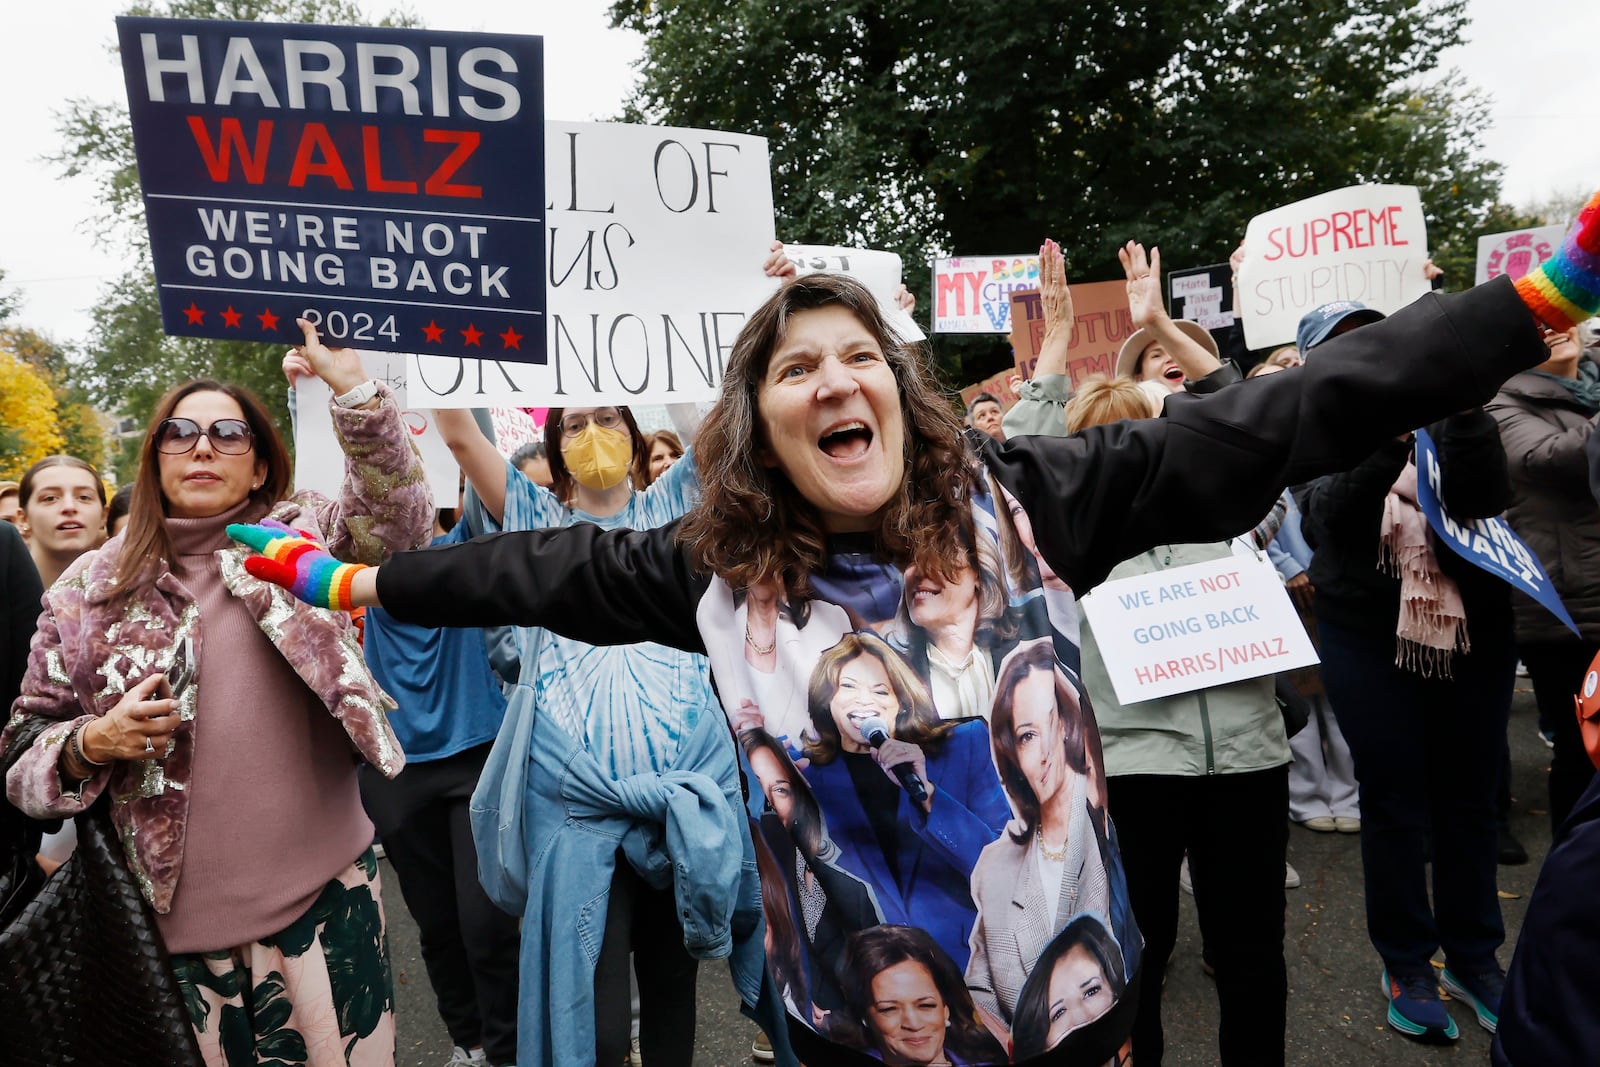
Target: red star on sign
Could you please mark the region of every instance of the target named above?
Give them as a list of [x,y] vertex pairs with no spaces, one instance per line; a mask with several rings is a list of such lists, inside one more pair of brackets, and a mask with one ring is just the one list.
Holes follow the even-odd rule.
[[190,306],[182,311],[187,317],[187,324],[195,325],[203,323],[204,315],[204,311],[198,308],[196,304],[192,301]]
[[483,331],[476,329],[473,323],[469,322],[469,326],[464,330],[460,331],[463,336],[465,344],[469,346],[480,346],[480,341]]
[[271,309],[264,309],[264,311],[256,316],[261,323],[261,327],[263,331],[272,332],[276,331],[279,317],[269,311]]
[[236,311],[230,304],[227,309],[220,314],[226,327],[235,328],[240,328],[241,314]]
[[498,335],[502,341],[504,349],[516,349],[520,350],[520,341],[525,335],[518,334],[512,325],[506,331]]
[[422,328],[428,343],[442,343],[444,330],[436,325],[436,320],[430,320],[430,323]]

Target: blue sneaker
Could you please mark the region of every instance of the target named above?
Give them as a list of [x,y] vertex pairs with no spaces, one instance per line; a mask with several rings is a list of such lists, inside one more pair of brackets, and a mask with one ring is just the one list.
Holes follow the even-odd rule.
[[1475,1012],[1479,1025],[1492,1034],[1497,1031],[1498,1013],[1505,982],[1504,972],[1497,966],[1489,970],[1477,973],[1455,972],[1447,967],[1442,973],[1441,982],[1447,992],[1454,998],[1472,1007]]
[[1392,978],[1385,967],[1382,978],[1383,992],[1388,1001],[1387,1022],[1392,1028],[1405,1035],[1426,1043],[1445,1043],[1459,1039],[1459,1031],[1439,997],[1437,984],[1431,974],[1417,977]]

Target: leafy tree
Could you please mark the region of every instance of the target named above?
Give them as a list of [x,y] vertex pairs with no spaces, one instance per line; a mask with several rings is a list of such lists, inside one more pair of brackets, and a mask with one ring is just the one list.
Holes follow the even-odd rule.
[[[97,405],[146,421],[160,395],[169,387],[191,377],[213,377],[245,385],[267,400],[288,437],[288,415],[272,400],[282,387],[280,346],[191,338],[171,338],[162,332],[126,102],[74,98],[57,117],[63,147],[49,158],[65,176],[89,176],[96,184],[98,207],[92,221],[98,239],[126,252],[135,265],[107,287],[93,314],[83,386]],[[349,25],[373,24],[358,4],[347,0],[167,0],[161,3],[133,3],[125,15]],[[398,9],[379,20],[377,25],[415,25],[414,17]]]
[[31,364],[0,344],[0,425],[8,431],[0,440],[0,479],[17,480],[30,465],[45,456],[61,451],[64,442],[57,425],[56,399],[47,377]]
[[13,318],[19,310],[20,298],[16,291],[4,285],[5,271],[0,269],[0,324]]
[[85,459],[104,469],[108,459],[108,439],[103,417],[95,409],[80,380],[80,367],[70,352],[49,338],[34,331],[21,327],[0,329],[0,349],[30,364],[49,386],[56,402],[54,414],[56,430],[61,439],[60,451]]
[[[627,117],[764,135],[770,142],[779,233],[786,240],[864,244],[900,252],[923,301],[930,281],[915,268],[936,254],[1021,252],[1050,234],[1062,242],[1074,276],[1085,281],[1119,277],[1114,248],[1131,238],[1159,245],[1169,268],[1223,261],[1258,211],[1344,185],[1383,181],[1422,185],[1436,247],[1461,247],[1498,201],[1498,168],[1477,158],[1488,110],[1455,79],[1418,90],[1441,50],[1460,41],[1465,0],[1099,0],[1088,4],[1017,0],[1004,11],[952,0],[848,0],[826,5],[790,0],[614,0],[610,17],[647,38],[642,81],[628,106]],[[939,338],[939,359],[958,381],[974,381],[1010,362],[1003,346],[991,340]]]

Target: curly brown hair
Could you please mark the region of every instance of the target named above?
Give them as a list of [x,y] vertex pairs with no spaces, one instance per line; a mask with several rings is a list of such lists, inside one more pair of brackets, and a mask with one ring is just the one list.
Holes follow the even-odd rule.
[[876,533],[880,550],[900,567],[914,562],[922,571],[948,579],[966,565],[973,524],[968,505],[975,479],[961,422],[936,379],[924,348],[901,342],[888,327],[871,292],[852,278],[821,273],[791,280],[750,317],[735,342],[725,372],[721,395],[696,436],[695,454],[702,492],[698,505],[682,520],[677,535],[696,569],[717,575],[738,590],[776,577],[792,603],[811,594],[809,575],[824,567],[827,537],[816,507],[802,497],[782,470],[766,467],[759,458],[767,441],[759,411],[759,393],[772,355],[783,340],[791,315],[837,305],[849,310],[878,343],[896,377],[904,422],[906,477],[898,493],[885,507]]

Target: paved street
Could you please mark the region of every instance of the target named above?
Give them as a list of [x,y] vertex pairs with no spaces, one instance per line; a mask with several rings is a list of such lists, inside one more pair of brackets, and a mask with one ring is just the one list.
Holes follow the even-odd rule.
[[[1292,829],[1289,857],[1302,876],[1303,887],[1289,892],[1287,949],[1290,981],[1289,1063],[1319,1067],[1485,1063],[1489,1038],[1463,1006],[1451,1009],[1463,1036],[1453,1048],[1417,1046],[1387,1030],[1379,987],[1379,966],[1365,936],[1359,848],[1355,837]],[[1502,905],[1509,935],[1501,960],[1507,962],[1549,837],[1545,812],[1545,773],[1549,752],[1536,736],[1531,694],[1520,678],[1510,731],[1514,771],[1513,829],[1534,857],[1527,867],[1501,868]],[[417,948],[416,934],[386,863],[384,869],[391,944],[396,970],[400,1067],[438,1067],[449,1059],[450,1043],[437,1016]],[[1185,921],[1166,990],[1167,1063],[1179,1067],[1215,1064],[1215,996],[1200,968],[1200,946],[1190,898],[1184,896]],[[748,1064],[754,1027],[740,1015],[725,967],[718,963],[701,969],[698,1064],[720,1067]]]

